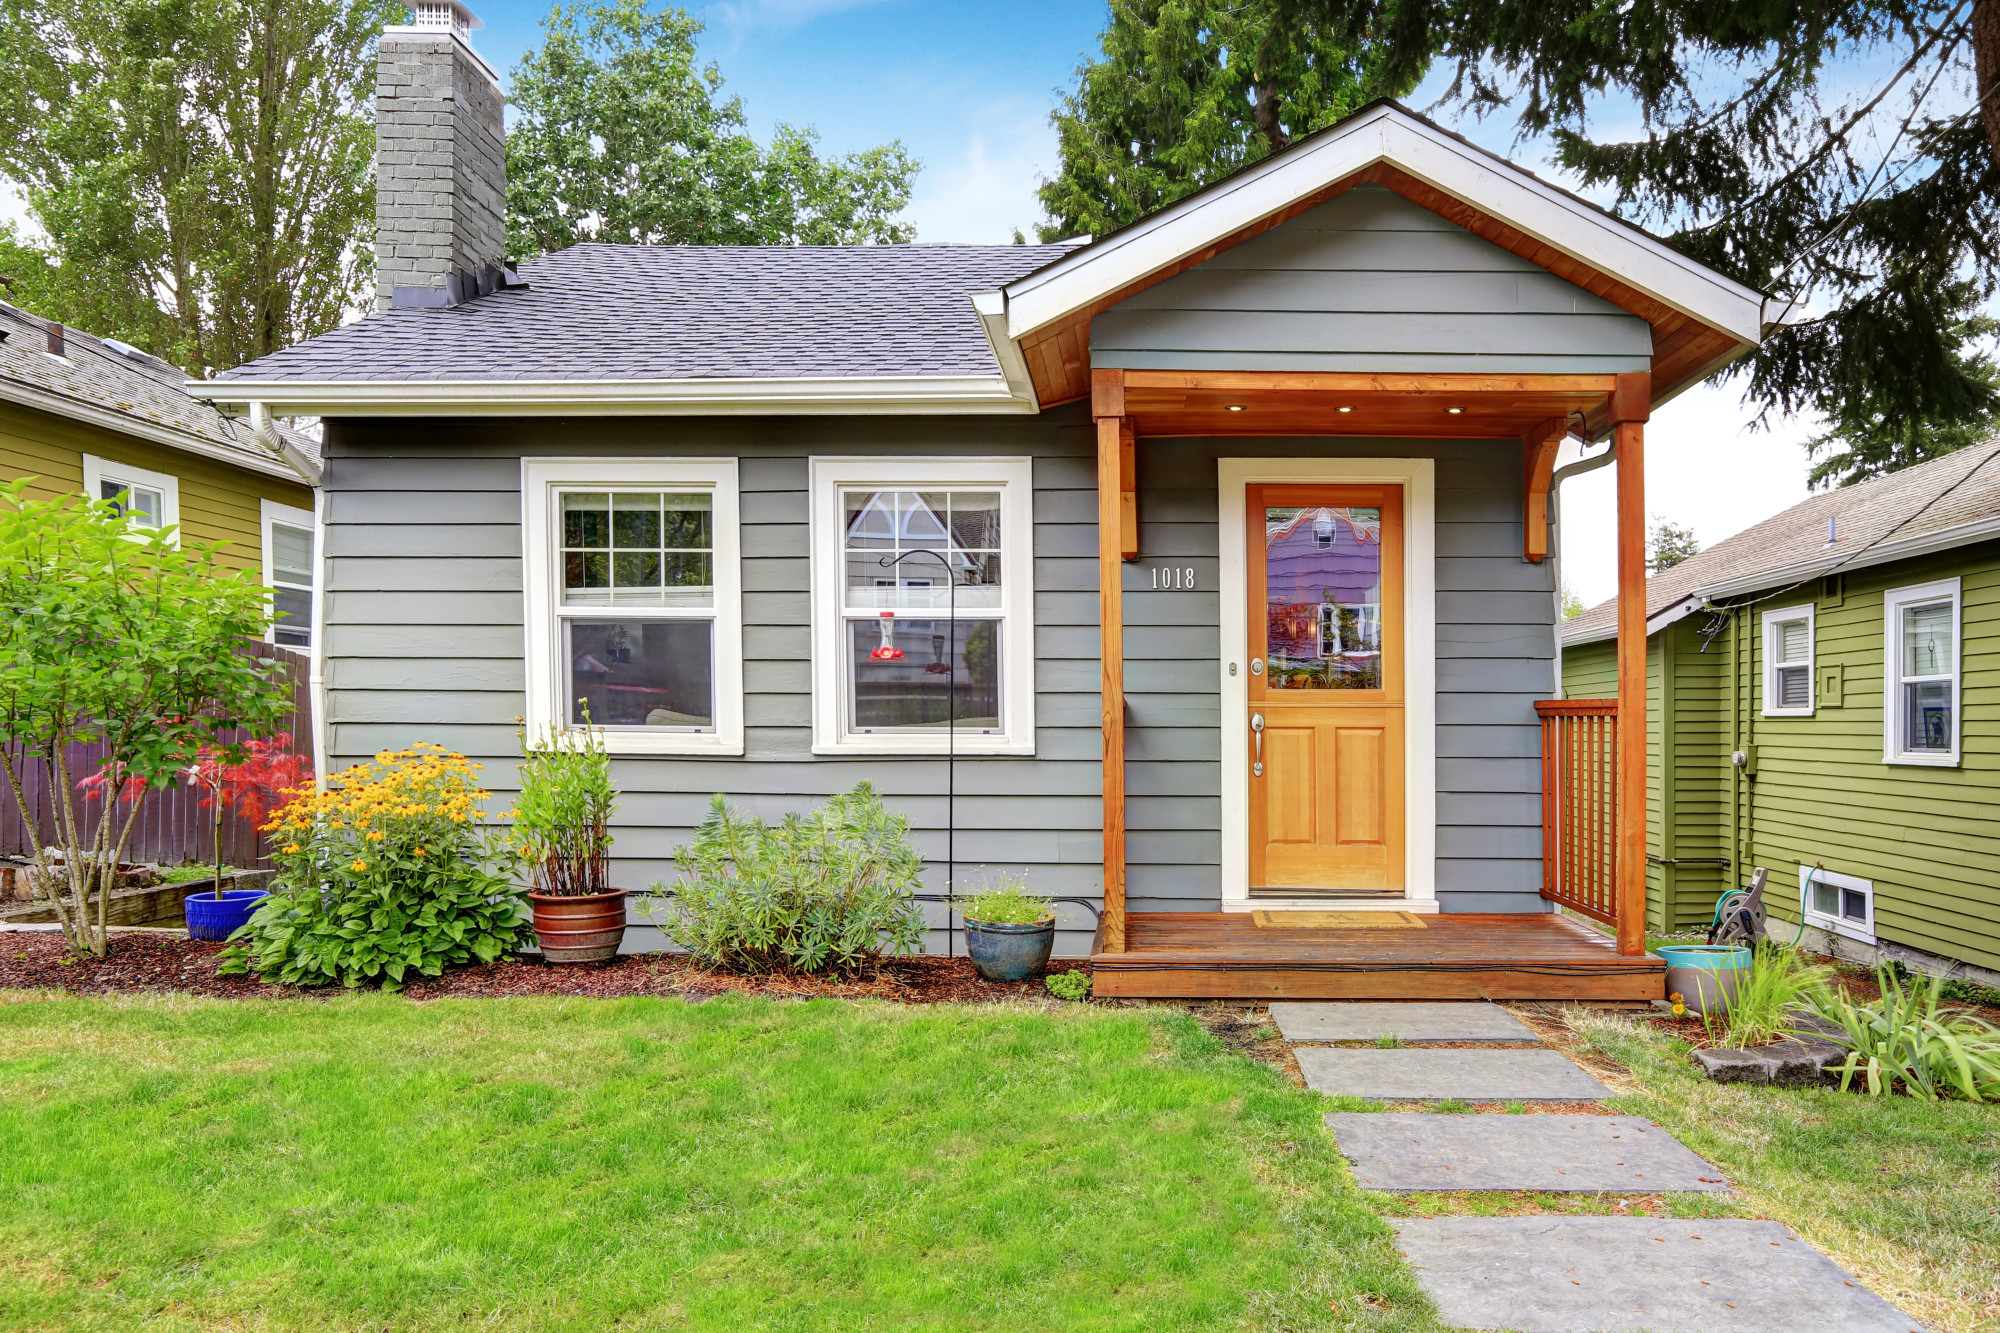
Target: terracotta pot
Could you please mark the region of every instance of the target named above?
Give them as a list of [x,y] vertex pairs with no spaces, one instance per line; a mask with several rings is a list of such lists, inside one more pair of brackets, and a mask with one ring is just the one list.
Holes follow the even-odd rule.
[[625,927],[625,890],[613,890],[604,893],[578,896],[562,896],[528,893],[532,908],[533,924],[546,961],[553,963],[599,961],[616,956]]

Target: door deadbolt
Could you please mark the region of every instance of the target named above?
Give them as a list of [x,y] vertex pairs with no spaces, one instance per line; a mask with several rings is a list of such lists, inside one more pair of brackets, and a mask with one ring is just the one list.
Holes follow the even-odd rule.
[[1264,672],[1264,663],[1262,657],[1252,658],[1250,669],[1253,676],[1261,676]]

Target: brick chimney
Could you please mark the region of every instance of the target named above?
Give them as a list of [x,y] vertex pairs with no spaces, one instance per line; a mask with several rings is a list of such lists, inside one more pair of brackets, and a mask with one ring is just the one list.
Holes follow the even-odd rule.
[[386,27],[379,44],[377,103],[377,224],[376,249],[378,308],[452,306],[497,289],[505,260],[505,143],[498,75],[470,46],[469,32],[482,25],[459,0],[416,0],[414,25]]

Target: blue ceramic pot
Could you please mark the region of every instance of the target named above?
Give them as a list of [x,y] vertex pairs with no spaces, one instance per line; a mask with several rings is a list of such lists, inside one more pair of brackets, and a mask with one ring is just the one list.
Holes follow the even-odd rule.
[[188,937],[194,940],[225,940],[247,921],[257,908],[270,895],[262,889],[232,889],[223,891],[219,901],[211,889],[188,895],[183,901]]
[[1667,964],[1665,985],[1668,996],[1679,994],[1688,1011],[1695,1014],[1726,1013],[1742,981],[1748,977],[1754,963],[1754,950],[1741,945],[1662,945],[1656,952]]
[[968,954],[980,974],[989,981],[1008,983],[1025,981],[1043,970],[1053,948],[1054,918],[1040,922],[1024,924],[984,923],[967,919],[965,924]]

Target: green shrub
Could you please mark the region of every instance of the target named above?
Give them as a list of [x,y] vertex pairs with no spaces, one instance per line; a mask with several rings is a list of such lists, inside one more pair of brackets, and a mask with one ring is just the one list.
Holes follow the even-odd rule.
[[[1712,1042],[1741,1048],[1769,1044],[1784,1035],[1791,1028],[1791,1012],[1811,996],[1825,990],[1832,974],[1830,969],[1808,963],[1797,950],[1768,943],[1757,946],[1750,973],[1743,978],[1724,1016],[1703,1014]],[[1726,1029],[1726,1038],[1716,1026],[1718,1022]]]
[[1044,980],[1048,991],[1057,998],[1068,1001],[1080,1001],[1086,998],[1091,990],[1091,977],[1080,969],[1049,973]]
[[586,712],[586,726],[574,729],[552,723],[545,736],[533,742],[522,736],[521,786],[513,814],[515,843],[531,865],[537,892],[557,896],[585,896],[609,891],[609,823],[618,795],[612,783],[610,761],[600,730],[589,726]]
[[1036,924],[1053,919],[1053,905],[1050,899],[1031,893],[1025,878],[1016,876],[999,880],[987,887],[960,899],[960,910],[965,921],[995,924]]
[[[178,884],[209,880],[215,876],[216,868],[212,863],[189,862],[162,867],[157,873],[160,884]],[[225,878],[237,872],[237,867],[224,865],[221,872]]]
[[670,938],[704,964],[732,971],[854,974],[871,966],[885,953],[912,954],[921,946],[925,926],[913,896],[921,881],[922,860],[909,840],[907,819],[889,814],[870,785],[864,782],[807,814],[787,816],[776,825],[738,813],[718,794],[696,831],[694,841],[674,851],[679,877],[671,905],[654,920]]
[[329,778],[323,792],[302,785],[266,826],[280,869],[278,888],[236,934],[222,956],[221,974],[259,973],[267,982],[305,986],[380,981],[386,989],[398,989],[408,975],[437,976],[448,965],[492,961],[530,938],[528,903],[511,877],[516,857],[482,820],[476,804],[488,794],[476,787],[477,765],[432,745],[388,753]]
[[1891,965],[1876,970],[1881,999],[1871,1004],[1856,1005],[1844,994],[1828,990],[1808,998],[1813,1011],[1841,1028],[1849,1054],[1838,1068],[1843,1091],[1861,1074],[1870,1095],[1883,1095],[1900,1078],[1911,1094],[1929,1100],[1954,1094],[1973,1101],[2000,1101],[2000,1029],[1962,1012],[1943,1008],[1942,977],[1916,978],[1907,989]]

